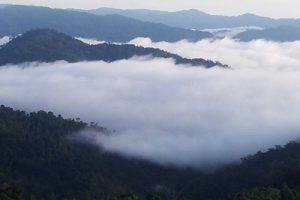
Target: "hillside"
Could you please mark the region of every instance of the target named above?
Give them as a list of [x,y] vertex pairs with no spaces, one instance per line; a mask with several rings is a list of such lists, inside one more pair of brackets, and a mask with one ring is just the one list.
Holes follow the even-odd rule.
[[[108,130],[95,124],[89,125],[77,119],[65,119],[50,112],[41,111],[32,113],[28,113],[2,106],[0,106],[0,185],[6,184],[20,186],[25,190],[24,196],[31,194],[39,198],[54,199],[71,198],[82,199],[108,199],[113,196],[134,193],[143,197],[149,194],[156,194],[171,200],[175,197],[185,197],[196,200],[202,199],[225,200],[235,195],[235,199],[246,199],[241,197],[246,195],[257,194],[266,195],[266,187],[271,196],[273,191],[287,190],[288,185],[295,193],[299,192],[300,180],[300,144],[295,142],[290,143],[283,147],[279,146],[266,152],[259,152],[254,155],[243,158],[241,163],[229,165],[211,173],[206,173],[190,169],[179,169],[169,166],[161,166],[144,161],[124,158],[118,155],[105,152],[99,148],[79,140],[72,139],[77,132],[84,129],[91,129],[110,134]],[[270,200],[285,200],[284,197]]]
[[106,153],[97,147],[84,143],[78,141],[70,138],[79,131],[85,129],[95,129],[105,132],[105,129],[95,125],[88,125],[78,120],[70,119],[64,119],[60,116],[55,116],[53,113],[41,111],[33,113],[28,113],[21,111],[15,111],[8,107],[0,106],[0,184],[5,183],[13,184],[23,187],[27,194],[33,194],[37,197],[49,198],[53,193],[57,198],[82,199],[99,198],[104,199],[115,195],[126,194],[132,192],[145,195],[156,191],[155,186],[165,187],[171,190],[182,187],[185,181],[197,174],[191,170],[182,170],[158,166],[144,161],[126,159],[114,154]]
[[52,9],[44,7],[24,6],[7,6],[0,9],[0,37],[7,36],[14,36],[32,29],[43,28],[54,29],[74,37],[92,38],[110,42],[127,42],[137,37],[148,37],[155,41],[165,41],[172,42],[184,39],[195,41],[205,38],[214,37],[210,33],[198,31],[194,31],[180,28],[176,28],[156,23],[144,22],[134,19],[118,15],[100,16],[81,12],[59,9]]
[[236,16],[231,16],[213,15],[193,9],[189,10],[183,10],[174,12],[160,11],[141,9],[131,9],[127,10],[108,8],[98,8],[100,9],[86,10],[81,11],[101,15],[105,15],[116,14],[125,16],[141,20],[148,22],[161,23],[170,26],[179,27],[189,29],[195,29],[199,30],[204,29],[209,29],[228,28],[250,26],[261,27],[265,28],[279,26],[283,25],[292,26],[300,26],[300,19],[274,19],[266,17],[263,17],[248,13],[242,15]]
[[249,30],[245,32],[239,34],[234,37],[242,41],[248,41],[260,39],[281,42],[290,42],[298,40],[300,40],[300,27],[299,27],[280,26],[280,27],[269,28],[262,30]]
[[[238,193],[245,191],[251,192],[251,189],[256,188],[270,187],[280,189],[283,185],[287,185],[292,188],[300,192],[300,144],[296,142],[291,142],[283,147],[281,146],[276,146],[275,148],[271,148],[266,152],[258,152],[257,154],[242,158],[241,163],[231,165],[224,167],[208,177],[205,181],[200,179],[194,181],[189,188],[189,194],[203,194],[210,199],[224,199],[224,197],[231,197]],[[253,200],[257,198],[247,198]],[[198,191],[200,187],[202,191]]]
[[53,30],[45,29],[37,29],[35,30],[29,31],[14,39],[0,48],[0,65],[11,64],[16,64],[26,62],[31,62],[35,61],[42,62],[53,62],[59,60],[64,60],[68,62],[91,61],[96,61],[101,60],[106,62],[110,62],[123,59],[128,59],[134,56],[145,56],[150,55],[156,58],[173,58],[176,64],[186,64],[194,66],[204,66],[208,68],[218,65],[226,67],[220,63],[202,59],[189,59],[178,56],[178,55],[169,53],[158,49],[138,47],[133,45],[125,45],[108,44],[108,43],[96,45],[89,45],[71,37]]

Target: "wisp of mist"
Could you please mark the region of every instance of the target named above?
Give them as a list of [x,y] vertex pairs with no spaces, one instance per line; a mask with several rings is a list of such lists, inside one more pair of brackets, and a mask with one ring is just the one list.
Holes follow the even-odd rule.
[[107,151],[121,154],[129,157],[146,159],[161,164],[171,164],[179,166],[201,167],[207,165],[227,164],[238,160],[242,157],[260,150],[265,150],[277,144],[284,144],[298,137],[300,132],[300,111],[299,107],[300,97],[300,42],[286,43],[276,43],[261,40],[245,43],[226,38],[221,40],[204,40],[194,43],[183,41],[175,43],[154,43],[144,38],[139,38],[130,42],[138,45],[156,47],[188,57],[201,57],[217,60],[230,65],[233,69],[189,67],[174,64],[173,60],[164,59],[135,58],[110,63],[100,62],[84,62],[71,64],[66,62],[25,64],[20,66],[8,66],[0,68],[0,93],[1,103],[16,108],[31,111],[43,109],[53,111],[66,117],[79,117],[83,120],[97,122],[102,126],[117,130],[116,134],[108,135],[95,132],[84,131],[79,134],[88,138],[92,138],[92,142],[97,144]]
[[3,36],[5,37],[0,38],[0,49],[1,47],[1,46],[7,43],[11,40],[11,37],[7,36]]

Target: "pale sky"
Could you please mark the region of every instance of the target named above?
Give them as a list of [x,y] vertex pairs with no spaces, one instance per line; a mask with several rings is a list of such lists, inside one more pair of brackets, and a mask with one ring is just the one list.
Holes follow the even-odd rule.
[[264,16],[274,17],[276,18],[285,17],[300,18],[300,0],[0,0],[0,4],[11,4],[34,5],[39,5],[60,8],[74,8],[89,9],[101,7],[110,7],[127,9],[140,8],[172,11],[186,9],[196,9],[213,14],[233,15],[237,15],[245,13],[252,13]]

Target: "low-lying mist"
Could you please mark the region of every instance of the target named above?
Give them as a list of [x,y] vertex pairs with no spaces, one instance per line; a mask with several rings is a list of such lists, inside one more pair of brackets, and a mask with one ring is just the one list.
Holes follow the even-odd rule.
[[156,43],[143,39],[138,39],[132,42],[145,46],[157,47],[189,57],[201,57],[215,59],[230,65],[232,69],[213,68],[209,69],[180,66],[176,66],[172,60],[164,59],[158,59],[136,58],[109,63],[101,62],[86,62],[71,64],[63,62],[58,62],[49,64],[41,63],[33,63],[20,66],[9,66],[0,68],[0,93],[1,103],[16,108],[31,111],[43,109],[62,114],[66,117],[79,117],[85,121],[94,121],[105,127],[116,130],[118,134],[108,135],[85,132],[80,134],[90,138],[106,150],[112,152],[116,152],[130,157],[143,158],[158,163],[197,167],[215,164],[224,164],[237,161],[242,157],[260,150],[265,150],[277,144],[283,144],[298,137],[300,132],[300,111],[299,107],[300,97],[300,42],[282,44],[263,41],[243,43],[228,39],[211,41],[206,40],[195,43],[191,43],[183,41],[176,43]]
[[11,40],[11,38],[7,36],[5,36],[1,38],[0,36],[0,49],[1,47],[1,46],[7,43]]
[[208,29],[204,29],[201,31],[209,32],[213,34],[214,36],[219,37],[227,37],[231,38],[239,34],[240,33],[251,30],[262,30],[265,28],[253,26],[242,26],[240,27],[228,28],[224,28]]
[[147,38],[137,38],[129,43],[141,46],[159,48],[174,53],[176,53],[184,57],[191,58],[200,57],[213,60],[217,60],[221,62],[229,65],[236,69],[251,69],[255,68],[267,70],[299,70],[300,66],[300,41],[292,42],[280,43],[269,41],[259,40],[248,42],[241,42],[228,38],[217,40],[204,40],[194,43],[186,41],[182,41],[175,43],[160,42],[156,43]]

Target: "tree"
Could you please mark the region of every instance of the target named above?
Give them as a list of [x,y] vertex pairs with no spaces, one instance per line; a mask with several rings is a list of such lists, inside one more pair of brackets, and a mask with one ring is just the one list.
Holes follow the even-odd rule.
[[294,191],[289,188],[287,184],[283,184],[282,189],[280,191],[281,196],[281,200],[297,200],[296,197],[296,195]]

